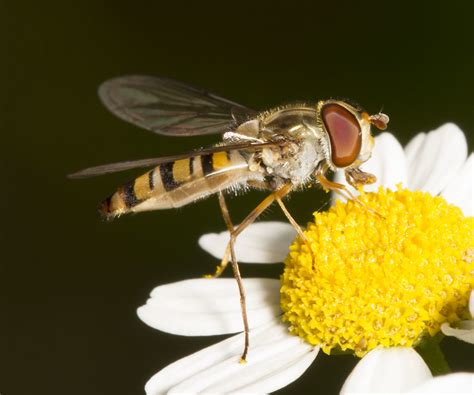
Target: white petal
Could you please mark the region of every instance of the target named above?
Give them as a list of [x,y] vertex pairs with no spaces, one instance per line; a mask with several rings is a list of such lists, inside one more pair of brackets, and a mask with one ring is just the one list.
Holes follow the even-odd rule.
[[471,291],[469,303],[469,308],[471,315],[472,319],[459,322],[454,328],[447,323],[442,324],[441,329],[444,334],[448,336],[453,336],[461,340],[469,343],[474,344],[474,291]]
[[[342,171],[337,171],[334,175],[333,181],[337,183],[343,184],[347,186],[350,191],[354,194],[358,195],[358,193],[352,186],[348,185],[348,184],[345,179],[344,171],[340,170]],[[335,200],[339,200],[343,202],[347,201],[347,200],[344,195],[339,195],[341,194],[334,192],[336,191],[331,191],[331,204],[335,204]]]
[[376,191],[380,185],[395,190],[398,183],[407,184],[407,170],[405,154],[401,145],[393,135],[385,132],[376,137],[376,141],[374,151],[372,157],[367,163],[362,166],[363,170],[373,174],[378,178],[377,182],[364,188],[369,191]]
[[411,139],[405,147],[405,151],[407,162],[408,169],[413,169],[418,159],[418,157],[426,138],[426,133],[418,133]]
[[243,346],[243,334],[239,334],[182,359],[168,366],[153,376],[145,386],[146,394],[151,395],[168,393],[171,394],[199,394],[262,393],[269,393],[285,386],[298,378],[309,366],[315,358],[319,350],[313,348],[298,337],[290,335],[284,325],[276,321],[269,325],[255,329],[250,332],[250,347],[246,364],[240,364],[239,359]]
[[[249,226],[238,236],[235,248],[236,256],[238,261],[244,263],[273,263],[282,262],[288,254],[290,245],[296,237],[296,232],[290,224],[282,222],[258,222]],[[206,251],[218,259],[222,259],[229,240],[229,233],[225,231],[220,233],[204,234],[199,240],[199,245]]]
[[408,394],[455,394],[472,395],[474,392],[474,374],[470,373],[455,373],[447,375],[439,376],[430,379],[409,391]]
[[[159,286],[154,289],[145,305],[138,308],[137,313],[140,319],[148,325],[162,331],[175,334],[189,336],[204,336],[239,332],[243,330],[239,293],[236,281],[232,279],[207,279],[203,278],[183,281]],[[243,280],[246,296],[247,310],[249,326],[254,327],[270,322],[281,313],[279,305],[279,291],[280,285],[279,280],[259,278],[248,278]]]
[[466,320],[458,323],[455,328],[451,327],[449,324],[445,323],[441,326],[441,329],[444,334],[448,336],[453,336],[461,340],[469,343],[474,344],[474,320]]
[[371,351],[357,364],[346,380],[340,394],[356,394],[365,393],[369,394],[378,393],[399,393],[415,386],[427,380],[432,377],[429,369],[417,352],[410,348],[395,347],[384,349],[380,348]]
[[442,195],[448,202],[456,205],[461,208],[465,216],[474,216],[474,154],[471,154],[460,170],[456,173],[442,193]]
[[408,160],[408,188],[415,190],[423,190],[435,195],[439,194],[448,183],[457,173],[466,160],[467,152],[467,145],[465,137],[463,133],[455,124],[447,123],[436,130],[425,135],[418,135],[407,145],[406,152]]
[[[405,154],[403,148],[395,137],[391,133],[383,132],[375,138],[375,144],[372,156],[367,162],[362,165],[362,170],[374,174],[377,178],[377,182],[363,187],[365,191],[375,191],[382,185],[393,190],[396,190],[396,184],[401,183],[406,186],[407,182],[407,170]],[[335,176],[335,181],[347,185],[343,171],[338,171]],[[356,192],[353,187],[348,187],[355,194]],[[333,198],[341,198],[337,195],[333,194]]]

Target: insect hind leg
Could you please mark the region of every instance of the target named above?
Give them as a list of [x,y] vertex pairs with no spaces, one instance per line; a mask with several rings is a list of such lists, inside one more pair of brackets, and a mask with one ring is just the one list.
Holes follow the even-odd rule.
[[[234,231],[234,226],[230,217],[230,214],[225,201],[224,195],[221,190],[218,194],[219,203],[221,210],[222,215],[228,231],[231,235]],[[228,243],[222,259],[220,264],[218,265],[214,274],[205,275],[204,278],[218,278],[225,270],[231,258],[231,248],[230,243]]]
[[221,273],[228,264],[229,256],[235,278],[237,282],[239,290],[242,316],[244,327],[244,349],[239,362],[245,363],[249,347],[249,330],[246,304],[245,291],[235,253],[235,243],[237,238],[240,233],[257,219],[261,213],[267,209],[274,201],[282,198],[288,194],[291,190],[291,185],[286,185],[268,196],[253,210],[249,214],[237,227],[233,226],[225,201],[223,193],[219,191],[219,201],[224,220],[230,234],[230,238],[220,268]]
[[228,230],[230,235],[230,238],[223,258],[215,273],[214,277],[218,277],[225,269],[229,261],[229,254],[231,262],[235,280],[236,279],[239,291],[241,309],[245,335],[244,340],[244,349],[240,361],[240,362],[245,364],[249,346],[249,333],[248,318],[247,314],[245,290],[239,268],[235,253],[235,242],[237,237],[222,191],[220,191],[218,195],[221,211]]

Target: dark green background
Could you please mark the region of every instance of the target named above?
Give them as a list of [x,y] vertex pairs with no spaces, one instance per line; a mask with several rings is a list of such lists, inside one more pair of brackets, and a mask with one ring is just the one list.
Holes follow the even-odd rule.
[[[96,96],[97,86],[106,79],[123,74],[139,73],[167,76],[202,86],[229,98],[260,110],[287,101],[345,96],[361,102],[371,113],[383,108],[391,117],[390,128],[404,143],[417,132],[434,128],[447,121],[455,121],[472,139],[474,116],[472,96],[474,63],[472,2],[387,2],[323,1],[301,2],[151,1],[29,2],[0,0],[0,92],[1,172],[0,205],[2,216],[0,279],[0,390],[1,395],[58,394],[140,394],[147,379],[165,365],[222,338],[186,338],[160,333],[139,322],[135,312],[154,286],[210,273],[217,262],[197,247],[197,239],[202,233],[224,229],[215,198],[175,211],[164,211],[126,217],[106,224],[96,216],[95,205],[118,185],[136,173],[114,175],[83,181],[67,181],[66,174],[91,165],[177,153],[214,142],[215,138],[175,139],[152,135],[114,118],[102,107]],[[336,393],[356,358],[320,356],[303,377],[280,393],[301,393],[304,389],[320,394]],[[293,196],[288,206],[303,224],[327,198],[322,192],[313,190]],[[442,343],[453,368],[473,370],[473,347],[451,340]],[[229,201],[236,222],[264,196],[258,192]],[[243,276],[278,276],[282,267],[263,267],[243,266]],[[266,219],[283,218],[275,208],[265,215]]]

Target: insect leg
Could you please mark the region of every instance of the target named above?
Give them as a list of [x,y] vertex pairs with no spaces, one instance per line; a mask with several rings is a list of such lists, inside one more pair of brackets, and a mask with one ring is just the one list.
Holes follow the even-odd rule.
[[240,362],[245,364],[248,350],[249,346],[249,329],[246,302],[245,288],[244,288],[237,260],[235,254],[234,246],[235,244],[235,238],[231,235],[229,245],[230,253],[231,257],[231,261],[234,277],[236,280],[238,287],[240,296],[240,300],[241,310],[244,327],[244,350],[241,356]]
[[369,184],[373,184],[377,180],[376,176],[370,173],[365,172],[358,168],[350,169],[345,170],[345,177],[347,182],[356,189],[360,186]]
[[349,200],[352,200],[359,204],[370,212],[383,218],[383,216],[375,210],[370,207],[363,202],[356,196],[343,184],[337,183],[329,180],[322,174],[318,174],[315,176],[325,190],[331,190],[343,197]]
[[[219,203],[221,210],[222,215],[228,231],[232,234],[234,227],[230,217],[229,211],[227,207],[223,193],[221,190],[218,194]],[[217,278],[223,273],[227,266],[229,262],[230,256],[231,258],[230,244],[228,244],[220,264],[218,265],[214,274],[203,275],[206,278]]]
[[[299,225],[288,211],[281,198],[276,199],[281,209],[287,218],[290,223],[294,228],[307,247],[309,252],[311,253],[312,249],[311,250],[311,245],[309,241]],[[311,256],[312,258],[312,253]]]
[[[306,244],[309,249],[310,247],[308,241],[306,237],[301,228],[292,216],[279,196],[276,199],[286,217],[301,238]],[[229,210],[225,201],[223,192],[219,192],[219,204],[221,208],[222,216],[230,234],[234,231],[234,226],[230,217]],[[230,248],[230,244],[228,244],[221,261],[214,274],[208,274],[203,277],[208,278],[217,278],[223,273],[226,268],[230,258],[231,253]]]
[[[235,239],[248,225],[254,222],[257,217],[276,200],[280,200],[291,191],[291,185],[285,185],[280,189],[267,197],[244,219],[240,225],[234,228],[234,227],[230,218],[229,212],[223,195],[219,194],[219,201],[223,217],[229,233],[234,234]],[[230,255],[230,244],[228,244],[220,265],[222,269],[218,267],[216,275],[206,275],[207,278],[217,277],[221,274],[223,269],[227,266]],[[290,213],[286,209],[283,211],[297,231],[300,236],[305,237],[301,229],[294,219],[292,218]]]
[[230,239],[226,251],[230,252],[232,266],[239,289],[241,306],[245,337],[244,344],[244,349],[240,359],[241,363],[245,363],[249,347],[249,333],[248,320],[246,306],[245,293],[234,249],[235,243],[238,236],[245,228],[254,222],[263,211],[271,205],[274,201],[282,198],[291,191],[291,185],[288,184],[268,196],[235,228],[233,228],[224,200],[223,195],[219,194],[219,199],[224,218],[230,234]]
[[232,234],[233,234],[235,238],[248,226],[254,222],[263,211],[271,205],[275,200],[283,198],[285,196],[290,192],[292,187],[291,184],[287,184],[282,187],[268,196],[253,210],[250,213],[234,230]]
[[307,243],[307,239],[301,228],[297,222],[294,219],[287,209],[283,202],[281,198],[276,198],[277,202],[290,223],[294,228],[298,234],[301,238],[303,240]]

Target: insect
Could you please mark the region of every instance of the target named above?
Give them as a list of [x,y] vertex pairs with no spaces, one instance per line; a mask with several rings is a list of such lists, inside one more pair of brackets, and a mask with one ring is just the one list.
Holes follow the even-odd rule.
[[[383,131],[390,119],[381,112],[371,116],[358,105],[346,100],[323,100],[313,104],[292,104],[258,112],[205,91],[170,79],[144,76],[124,76],[107,81],[99,87],[99,96],[106,107],[119,118],[155,133],[172,136],[191,136],[213,134],[222,134],[222,141],[214,146],[178,155],[112,164],[89,168],[70,175],[73,178],[82,178],[135,168],[154,166],[151,170],[125,184],[99,205],[99,212],[107,218],[113,218],[127,213],[180,207],[213,194],[218,194],[220,206],[230,237],[226,252],[214,276],[220,275],[230,261],[238,284],[245,334],[245,342],[241,361],[245,361],[249,346],[249,330],[245,301],[245,294],[234,250],[236,237],[267,208],[276,201],[303,240],[304,234],[283,203],[283,198],[291,192],[301,189],[311,182],[317,182],[327,190],[333,190],[357,200],[343,185],[329,181],[325,176],[328,171],[343,170],[348,182],[354,186],[373,183],[376,177],[361,170],[360,166],[370,158],[374,143],[371,133],[371,124]],[[243,188],[253,188],[270,192],[268,196],[236,227],[231,220],[224,195]]]

